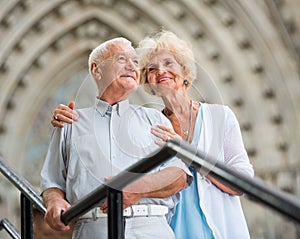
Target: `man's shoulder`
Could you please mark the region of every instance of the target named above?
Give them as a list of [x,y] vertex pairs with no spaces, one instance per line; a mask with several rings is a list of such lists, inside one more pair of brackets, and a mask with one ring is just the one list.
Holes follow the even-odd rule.
[[131,109],[138,111],[143,112],[147,114],[156,114],[160,115],[161,113],[160,111],[154,108],[147,107],[145,106],[130,104]]
[[148,121],[153,123],[154,124],[163,124],[167,125],[169,124],[169,120],[162,114],[162,112],[156,109],[138,105],[131,105],[132,108],[131,108],[135,113],[135,115]]
[[85,108],[81,108],[73,109],[78,113],[87,113],[92,111],[96,109],[93,107],[87,107]]

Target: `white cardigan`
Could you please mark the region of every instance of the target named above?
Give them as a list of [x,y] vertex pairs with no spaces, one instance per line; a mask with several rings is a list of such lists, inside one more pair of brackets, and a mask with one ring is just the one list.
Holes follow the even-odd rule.
[[[208,104],[202,103],[203,116],[202,127],[198,144],[197,149],[214,158],[241,173],[250,177],[254,176],[253,168],[249,161],[243,142],[238,122],[233,112],[227,106]],[[250,237],[242,209],[239,197],[231,195],[222,191],[214,185],[204,176],[198,173],[197,178],[198,191],[200,199],[200,206],[216,239],[246,239]]]

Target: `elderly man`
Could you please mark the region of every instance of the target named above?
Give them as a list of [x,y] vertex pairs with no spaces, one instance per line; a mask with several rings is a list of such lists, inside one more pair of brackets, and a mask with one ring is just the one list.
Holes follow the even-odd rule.
[[[65,124],[63,128],[55,128],[41,174],[42,197],[47,208],[45,219],[51,228],[58,230],[68,230],[69,226],[63,224],[60,220],[61,212],[67,210],[74,203],[103,183],[109,178],[156,150],[158,146],[154,143],[154,139],[150,132],[152,127],[160,124],[172,127],[169,121],[159,111],[129,104],[127,97],[137,89],[140,77],[136,52],[129,41],[123,38],[116,38],[101,44],[93,50],[89,58],[89,70],[98,87],[98,96],[94,107],[77,110],[81,119],[72,124]],[[130,185],[123,191],[125,224],[125,238],[174,238],[174,234],[169,226],[165,215],[176,205],[177,193],[185,187],[190,174],[184,163],[178,159],[174,158]],[[102,206],[83,216],[76,222],[73,233],[73,238],[107,238],[107,203],[103,202]],[[135,213],[142,207],[149,208],[154,210],[147,210],[147,215],[142,216]]]

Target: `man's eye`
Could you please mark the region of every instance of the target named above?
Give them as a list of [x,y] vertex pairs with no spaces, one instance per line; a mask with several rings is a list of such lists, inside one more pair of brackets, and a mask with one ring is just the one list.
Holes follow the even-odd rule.
[[126,61],[126,58],[123,56],[119,56],[118,59],[118,61]]

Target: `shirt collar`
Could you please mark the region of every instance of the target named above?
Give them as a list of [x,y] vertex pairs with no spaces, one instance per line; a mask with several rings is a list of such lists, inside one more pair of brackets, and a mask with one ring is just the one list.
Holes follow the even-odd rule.
[[112,107],[112,112],[117,111],[118,115],[121,116],[123,115],[125,111],[129,108],[129,103],[128,99],[121,101],[117,103],[112,106],[108,105],[110,104],[105,101],[101,100],[97,98],[96,99],[95,107],[98,112],[99,112],[101,116],[104,116],[109,109],[111,107]]

